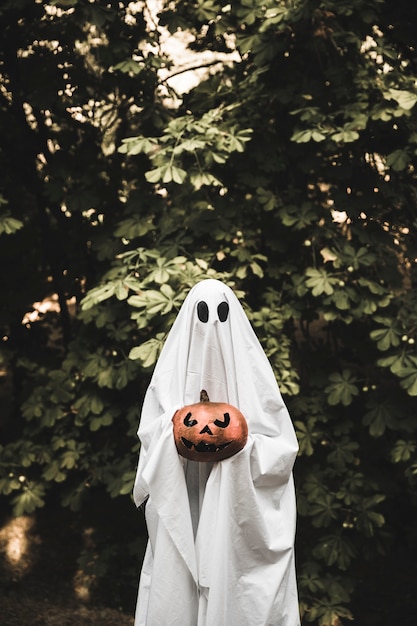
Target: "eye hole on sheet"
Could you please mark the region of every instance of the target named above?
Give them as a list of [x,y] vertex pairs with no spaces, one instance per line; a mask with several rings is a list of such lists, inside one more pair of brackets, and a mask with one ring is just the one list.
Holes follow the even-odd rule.
[[204,301],[200,301],[197,305],[197,314],[200,321],[204,323],[207,323],[209,318],[209,311],[207,303]]
[[220,322],[224,322],[227,320],[229,312],[229,307],[228,303],[224,301],[219,304],[217,311]]

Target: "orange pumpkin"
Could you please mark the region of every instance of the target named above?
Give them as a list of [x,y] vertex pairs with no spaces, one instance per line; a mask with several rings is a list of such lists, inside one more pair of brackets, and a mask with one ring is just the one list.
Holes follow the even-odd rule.
[[175,444],[180,455],[194,461],[218,461],[232,456],[241,450],[246,444],[248,433],[248,429],[246,420],[242,413],[234,406],[224,402],[210,402],[206,390],[201,390],[200,402],[186,406],[176,411],[172,419]]

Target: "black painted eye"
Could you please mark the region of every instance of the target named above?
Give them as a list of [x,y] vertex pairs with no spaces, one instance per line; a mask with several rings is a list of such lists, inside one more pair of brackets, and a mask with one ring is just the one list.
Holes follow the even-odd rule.
[[224,413],[224,421],[217,420],[214,420],[214,424],[219,427],[221,428],[225,428],[229,425],[230,421],[230,416],[228,412]]
[[190,419],[192,415],[191,412],[188,412],[183,422],[186,427],[191,427],[196,425],[197,424],[197,420],[193,419]]
[[220,303],[217,310],[219,319],[221,322],[225,322],[227,320],[229,312],[229,307],[228,303],[224,301],[225,302]]
[[207,323],[209,318],[209,311],[207,303],[204,301],[200,301],[197,306],[197,312],[199,320],[204,323]]

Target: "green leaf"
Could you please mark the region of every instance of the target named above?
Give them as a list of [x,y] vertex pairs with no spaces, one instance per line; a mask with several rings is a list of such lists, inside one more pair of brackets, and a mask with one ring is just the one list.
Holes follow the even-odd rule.
[[299,454],[302,455],[311,456],[314,452],[314,443],[317,439],[319,437],[319,433],[314,431],[315,420],[311,417],[306,424],[300,421],[295,421],[294,425],[296,429],[297,437],[299,444]]
[[343,129],[331,135],[332,140],[337,143],[350,143],[356,141],[360,136],[358,132],[354,130],[347,129]]
[[102,427],[110,426],[113,423],[114,419],[113,415],[111,413],[107,412],[99,417],[95,417],[90,420],[89,423],[89,427],[92,432],[94,432],[98,430]]
[[[392,373],[402,378],[408,377],[414,373],[416,369],[416,363],[412,356],[403,352],[391,356],[391,362],[389,362],[389,356],[386,360],[390,369]],[[378,359],[378,365],[383,363],[384,359]]]
[[118,148],[118,152],[132,156],[142,153],[148,154],[154,150],[157,145],[157,140],[153,138],[145,137],[130,137],[122,139],[122,145]]
[[178,305],[181,304],[181,294],[176,294],[168,284],[162,284],[159,291],[153,290],[147,290],[142,293],[144,294],[131,296],[128,300],[128,302],[131,306],[139,308],[146,308],[146,313],[149,318],[159,313],[160,314],[165,315]]
[[[343,246],[342,252],[339,256],[340,261],[346,266],[347,266],[356,270],[363,266],[369,267],[376,261],[376,255],[368,247],[362,246],[355,248],[351,245],[348,244]],[[335,264],[336,266],[340,266],[340,262],[339,264]]]
[[337,602],[322,600],[317,602],[309,609],[308,616],[309,621],[315,621],[320,626],[338,626],[342,623],[340,618],[345,618],[352,620],[353,618],[351,612]]
[[54,6],[68,7],[72,7],[77,5],[79,1],[80,0],[50,0],[50,4]]
[[417,368],[414,368],[401,382],[401,387],[407,391],[410,396],[417,396]]
[[20,493],[14,497],[12,501],[14,506],[14,513],[17,517],[26,514],[33,513],[36,509],[44,507],[45,502],[44,498],[45,494],[45,490],[44,485],[32,483],[26,483],[24,487]]
[[6,214],[0,215],[0,234],[13,234],[24,226],[24,223],[20,220],[14,218],[10,216],[7,212]]
[[391,347],[397,347],[400,343],[400,333],[393,327],[384,328],[371,331],[370,336],[373,341],[375,341],[379,350],[384,351],[388,350]]
[[306,129],[308,130],[297,131],[292,134],[291,141],[298,143],[306,143],[311,141],[320,142],[325,141],[326,137],[322,132],[316,129]]
[[313,549],[313,554],[319,558],[324,560],[329,567],[335,564],[342,570],[347,570],[349,567],[353,558],[357,556],[357,551],[351,541],[341,533],[324,536]]
[[238,50],[243,54],[250,52],[258,47],[261,43],[261,37],[258,34],[245,36],[240,35],[237,39]]
[[185,180],[187,176],[187,171],[179,167],[174,167],[173,165],[172,170],[172,181],[178,184],[182,184]]
[[10,472],[8,478],[0,478],[0,494],[7,496],[11,494],[12,492],[20,489],[21,485],[20,481]]
[[115,237],[123,237],[129,239],[133,239],[137,237],[141,237],[145,235],[149,232],[155,228],[151,219],[144,219],[139,215],[135,215],[120,222],[117,228],[115,229],[114,234]]
[[[169,165],[161,168],[162,176],[162,182],[167,183],[174,182],[178,184],[182,184],[187,176],[187,172],[183,169],[173,165]],[[147,175],[146,176],[148,182],[152,182]]]
[[354,396],[359,395],[359,389],[356,383],[356,379],[348,369],[344,369],[341,374],[337,372],[330,374],[329,378],[330,384],[326,386],[325,391],[328,395],[328,404],[333,405],[341,404],[346,407],[352,403]]
[[391,452],[391,458],[394,463],[405,462],[409,461],[413,456],[417,449],[416,443],[413,441],[407,441],[400,439],[395,443]]
[[194,173],[190,173],[190,181],[194,188],[197,190],[204,186],[217,186],[221,185],[221,181],[217,178],[211,174],[204,172],[198,172]]
[[111,282],[92,289],[88,292],[86,296],[82,299],[81,304],[82,310],[88,310],[99,303],[104,301],[110,298],[115,294],[116,284],[113,282]]
[[325,494],[322,496],[317,498],[314,504],[311,505],[309,512],[312,517],[312,524],[316,527],[328,527],[338,516],[342,505],[330,494]]
[[340,310],[348,310],[351,308],[352,304],[349,298],[349,292],[346,290],[336,290],[332,295],[332,299],[336,306]]
[[384,94],[385,98],[389,100],[395,100],[401,108],[408,111],[413,108],[417,101],[417,94],[406,90],[402,90],[391,88],[386,92]]
[[158,167],[145,173],[145,177],[147,181],[147,182],[155,184],[159,182],[162,178],[163,174],[164,171],[162,167]]
[[375,530],[385,525],[385,517],[380,513],[373,509],[386,499],[384,495],[376,494],[372,496],[364,498],[361,503],[356,520],[356,524],[358,528],[365,536],[370,537],[375,536]]
[[317,211],[310,202],[304,202],[301,206],[291,205],[283,207],[278,213],[281,217],[283,224],[287,226],[294,226],[298,230],[310,225],[314,223],[317,219]]
[[306,281],[306,285],[311,288],[313,296],[318,296],[324,294],[329,295],[333,294],[334,290],[333,286],[339,282],[337,278],[331,276],[323,269],[307,268],[306,272],[305,272],[308,277]]
[[[266,9],[264,16],[268,24],[275,24],[280,22],[284,19],[288,12],[287,6],[281,7],[277,6],[275,7]],[[262,33],[262,28],[261,31]]]
[[311,593],[315,594],[323,590],[324,582],[319,569],[316,563],[308,562],[302,565],[304,566],[299,570],[298,580],[300,588],[304,589]]
[[400,171],[405,170],[409,163],[411,158],[407,150],[402,149],[398,149],[387,155],[386,162],[389,167],[391,167],[395,171]]
[[130,469],[116,473],[112,467],[109,472],[108,485],[108,490],[112,498],[117,497],[121,495],[127,495],[132,493],[133,486],[135,477],[135,471]]
[[[112,69],[115,71],[119,70],[121,72],[129,74],[133,76],[137,75],[144,70],[145,66],[143,62],[138,62],[131,58],[120,62],[113,66]],[[129,154],[133,154],[130,151]]]
[[370,435],[374,437],[379,437],[383,435],[387,427],[393,426],[395,423],[392,416],[395,410],[394,407],[385,404],[377,404],[370,409],[363,417],[363,424],[370,427],[369,428]]
[[48,481],[63,482],[66,477],[65,473],[61,472],[61,468],[59,463],[57,460],[53,460],[46,468],[43,473],[43,477]]
[[131,349],[128,357],[133,360],[138,360],[142,361],[142,366],[146,368],[152,366],[157,360],[162,349],[166,337],[164,333],[158,333],[155,338],[152,338],[142,344]]
[[336,441],[331,444],[332,449],[328,456],[328,462],[341,469],[345,469],[347,464],[354,464],[356,459],[355,454],[359,447],[357,443],[346,437],[342,437],[340,441]]
[[119,280],[115,282],[114,294],[118,300],[126,300],[128,296],[129,292],[129,291],[125,284],[123,280]]

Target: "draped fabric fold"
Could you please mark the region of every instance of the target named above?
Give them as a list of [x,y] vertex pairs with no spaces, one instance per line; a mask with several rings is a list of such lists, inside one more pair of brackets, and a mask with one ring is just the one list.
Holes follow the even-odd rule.
[[[187,296],[163,347],[144,400],[138,433],[141,448],[133,498],[138,506],[146,500],[146,516],[149,540],[140,580],[135,626],[300,626],[294,560],[294,545],[296,510],[292,470],[298,447],[293,427],[270,365],[241,305],[231,289],[217,280],[205,280],[196,285]],[[172,416],[179,407],[198,402],[201,389],[206,389],[211,401],[229,403],[239,408],[248,421],[249,435],[246,446],[234,456],[216,463],[188,462],[177,454],[172,431]]]

